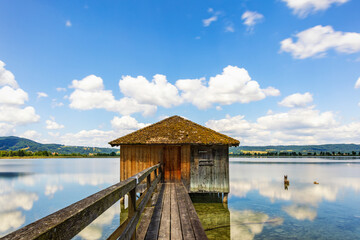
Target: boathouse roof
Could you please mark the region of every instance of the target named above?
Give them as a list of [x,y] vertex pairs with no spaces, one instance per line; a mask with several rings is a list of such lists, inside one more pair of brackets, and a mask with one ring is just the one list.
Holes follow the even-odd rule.
[[222,145],[237,146],[241,143],[235,139],[195,123],[191,121],[175,115],[143,128],[124,136],[109,142],[111,146],[127,145],[142,144],[191,144],[214,145]]

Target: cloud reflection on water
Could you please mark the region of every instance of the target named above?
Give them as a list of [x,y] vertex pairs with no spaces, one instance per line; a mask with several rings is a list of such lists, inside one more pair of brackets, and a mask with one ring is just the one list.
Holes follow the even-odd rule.
[[230,218],[231,224],[231,239],[251,240],[256,236],[254,235],[260,234],[263,230],[263,229],[266,224],[270,225],[275,226],[283,224],[283,218],[275,218],[271,219],[268,215],[262,212],[257,212],[250,210],[236,211],[238,210],[231,210]]
[[107,210],[95,220],[88,226],[77,235],[83,239],[90,240],[95,240],[100,239],[103,235],[103,227],[106,225],[110,225],[113,221],[115,217],[115,216],[120,214],[120,206],[119,202],[118,202]]
[[[335,165],[309,164],[233,164],[231,173],[237,173],[231,175],[230,194],[229,198],[235,197],[242,198],[247,198],[248,194],[254,191],[260,196],[267,198],[272,203],[284,201],[292,203],[289,205],[284,205],[281,209],[294,219],[302,221],[307,220],[313,221],[317,216],[317,208],[323,201],[332,202],[337,201],[338,196],[342,196],[347,191],[360,192],[360,177],[354,173],[354,168],[360,168],[360,165],[353,165],[339,164]],[[289,174],[290,185],[288,190],[284,190],[283,177],[285,174]],[[321,183],[318,185],[312,184],[315,180]],[[352,171],[348,170],[350,166]]]
[[[19,228],[54,212],[119,181],[119,160],[109,159],[15,159],[9,160],[5,159],[0,164],[0,237],[5,235]],[[96,220],[87,228],[82,231],[82,237],[85,239],[97,239],[102,238],[104,226],[111,224],[115,216],[121,212],[118,207],[113,206]],[[34,202],[38,201],[37,205],[33,211]]]
[[7,212],[0,212],[0,237],[10,232],[9,230],[18,228],[19,227],[23,224],[25,223],[25,216],[23,216],[21,211],[11,211]]
[[317,210],[306,205],[295,205],[297,204],[289,206],[284,206],[282,209],[289,215],[294,218],[298,220],[307,220],[305,219],[312,221],[316,218],[317,214]]
[[37,194],[29,192],[3,191],[0,195],[0,236],[6,235],[8,233],[18,228],[25,223],[26,218],[21,209],[28,211],[32,209],[34,202],[39,199]]

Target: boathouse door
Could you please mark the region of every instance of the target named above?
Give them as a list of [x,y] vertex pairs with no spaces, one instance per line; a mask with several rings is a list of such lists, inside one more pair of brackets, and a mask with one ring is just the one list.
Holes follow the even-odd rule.
[[164,150],[164,181],[167,182],[180,182],[181,180],[181,146],[166,146]]

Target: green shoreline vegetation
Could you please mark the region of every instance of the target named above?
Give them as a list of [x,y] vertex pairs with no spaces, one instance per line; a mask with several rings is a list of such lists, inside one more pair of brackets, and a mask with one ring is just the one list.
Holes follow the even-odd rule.
[[7,151],[1,150],[0,153],[0,158],[4,159],[21,158],[86,158],[94,158],[113,157],[117,157],[121,156],[114,152],[108,153],[96,153],[82,154],[78,153],[64,154],[60,154],[55,152],[43,151],[37,151],[35,152],[22,150],[12,151],[13,150]]

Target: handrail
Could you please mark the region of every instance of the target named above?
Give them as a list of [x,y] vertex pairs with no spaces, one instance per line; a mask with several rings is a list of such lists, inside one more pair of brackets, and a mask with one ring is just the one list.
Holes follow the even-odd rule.
[[[110,237],[110,239],[120,236],[120,239],[133,239],[135,236],[136,225],[144,208],[157,184],[161,178],[161,172],[157,172],[161,165],[160,163],[142,171],[127,179],[94,194],[56,212],[26,226],[3,237],[2,240],[17,239],[70,239],[75,236],[83,229],[126,194],[129,194],[128,218]],[[147,188],[145,196],[140,201],[136,208],[136,187],[147,177]],[[151,172],[155,172],[155,178],[151,184]]]

